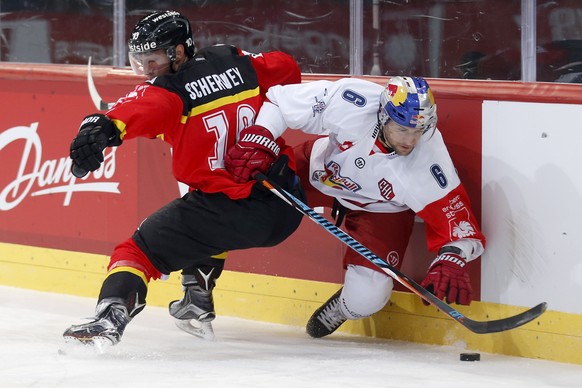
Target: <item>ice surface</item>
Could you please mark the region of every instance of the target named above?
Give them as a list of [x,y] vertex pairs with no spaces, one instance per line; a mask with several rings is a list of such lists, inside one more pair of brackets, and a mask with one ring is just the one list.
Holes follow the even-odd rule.
[[308,337],[302,328],[256,322],[220,316],[214,321],[216,340],[209,342],[187,335],[176,328],[166,309],[149,306],[129,324],[120,344],[101,354],[79,347],[65,346],[61,334],[68,326],[92,315],[95,303],[94,299],[47,293],[0,286],[0,387],[73,387],[78,388],[141,387],[353,387],[465,387],[582,387],[582,366],[482,353],[480,362],[463,362],[458,359],[462,348],[433,346],[397,341],[380,340],[337,333],[327,338],[315,340]]

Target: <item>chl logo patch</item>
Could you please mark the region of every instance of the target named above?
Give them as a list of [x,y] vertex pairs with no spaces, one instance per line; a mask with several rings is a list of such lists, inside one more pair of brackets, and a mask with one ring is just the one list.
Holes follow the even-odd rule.
[[378,182],[378,187],[380,191],[381,196],[387,200],[389,201],[389,200],[393,199],[395,195],[393,191],[393,187],[392,184],[385,179],[383,179]]

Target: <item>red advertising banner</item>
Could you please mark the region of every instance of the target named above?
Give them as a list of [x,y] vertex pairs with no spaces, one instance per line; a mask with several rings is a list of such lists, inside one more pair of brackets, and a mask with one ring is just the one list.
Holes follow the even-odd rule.
[[70,174],[70,161],[68,157],[68,147],[85,112],[89,112],[93,109],[83,84],[79,82],[41,81],[31,80],[2,80],[0,115],[1,119],[0,142],[2,169],[0,176],[0,206],[1,216],[0,231],[2,241],[23,244],[96,252],[105,250],[113,238],[118,238],[122,230],[131,231],[131,225],[135,223],[136,211],[135,206],[127,206],[126,201],[136,197],[137,187],[135,178],[128,172],[136,169],[136,159],[128,156],[136,151],[135,144],[129,144],[121,153],[114,150],[107,152],[103,167],[83,180],[77,179]]

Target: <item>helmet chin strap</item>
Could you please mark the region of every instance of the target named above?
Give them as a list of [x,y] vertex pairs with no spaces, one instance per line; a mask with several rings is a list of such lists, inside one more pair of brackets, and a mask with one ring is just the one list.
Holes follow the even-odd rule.
[[169,67],[170,73],[176,73],[176,71],[174,68],[173,64],[175,63],[176,59],[176,47],[174,46],[170,47],[169,46],[166,50],[166,55],[168,56],[169,62]]
[[175,69],[173,65],[176,64],[177,59],[176,54],[176,46],[172,47],[170,47],[166,49],[166,53],[170,61],[169,63],[170,69],[170,73],[176,73],[182,65],[183,65],[191,59],[191,57],[187,56],[185,60]]
[[166,50],[166,54],[171,62],[175,62],[176,58],[176,47],[174,46],[170,47],[169,46]]

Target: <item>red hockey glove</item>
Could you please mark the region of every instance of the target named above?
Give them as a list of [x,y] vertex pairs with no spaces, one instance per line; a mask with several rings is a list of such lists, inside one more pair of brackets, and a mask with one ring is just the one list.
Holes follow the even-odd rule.
[[249,181],[256,172],[260,172],[265,173],[279,154],[280,148],[274,139],[273,135],[266,128],[257,125],[253,125],[241,131],[239,142],[226,153],[225,160],[225,167],[232,175],[237,183],[243,183]]
[[[431,264],[424,280],[422,281],[421,286],[425,288],[442,300],[446,295],[446,302],[450,303],[454,302],[463,305],[469,305],[472,300],[472,289],[468,272],[466,268],[466,261],[457,254],[448,252],[446,253],[441,253]],[[427,303],[423,300],[426,305]]]

